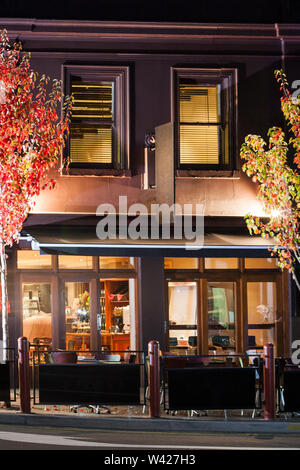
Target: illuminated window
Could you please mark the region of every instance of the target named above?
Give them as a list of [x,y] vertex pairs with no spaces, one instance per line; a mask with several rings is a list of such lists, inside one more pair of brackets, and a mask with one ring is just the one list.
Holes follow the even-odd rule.
[[59,255],[59,269],[92,269],[93,265],[92,264],[92,257],[90,256],[86,256],[66,255]]
[[70,159],[71,163],[88,163],[105,164],[109,165],[112,164],[112,135],[115,115],[113,108],[113,103],[114,83],[110,82],[83,82],[73,79],[71,85],[72,95],[74,100],[73,104],[71,128],[70,151]]
[[128,72],[127,67],[89,67],[65,66],[67,93],[72,93],[73,99],[73,105],[68,149],[70,164],[70,168],[91,168],[96,169],[107,168],[128,169],[128,131],[129,127],[128,116]]
[[100,262],[100,269],[134,269],[134,258],[124,257],[101,257],[99,258]]
[[206,258],[205,261],[205,268],[208,269],[238,269],[238,259],[236,258]]
[[51,255],[41,255],[39,251],[23,250],[18,250],[17,255],[17,263],[18,269],[51,269]]
[[248,269],[277,269],[278,267],[278,262],[276,258],[245,258],[245,268]]
[[198,269],[198,258],[164,258],[164,268],[167,269]]
[[191,169],[199,167],[207,169],[230,169],[233,163],[234,147],[233,123],[234,95],[234,74],[232,70],[227,71],[188,69],[177,69],[175,77],[176,83],[176,110],[177,132],[177,155],[178,167],[182,169]]

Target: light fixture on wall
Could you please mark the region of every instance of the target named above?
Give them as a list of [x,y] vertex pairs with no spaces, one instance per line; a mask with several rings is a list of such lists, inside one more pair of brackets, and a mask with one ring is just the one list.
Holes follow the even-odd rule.
[[146,190],[151,189],[155,187],[155,160],[154,153],[151,152],[155,152],[155,147],[156,141],[154,133],[148,133],[145,135],[144,146],[144,172],[142,184],[142,189]]

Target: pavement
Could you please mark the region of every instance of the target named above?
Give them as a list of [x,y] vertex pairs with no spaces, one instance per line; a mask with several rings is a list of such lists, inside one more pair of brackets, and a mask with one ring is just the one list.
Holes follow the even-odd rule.
[[67,427],[93,429],[139,431],[144,432],[163,432],[170,433],[174,432],[197,433],[228,433],[267,434],[289,434],[300,435],[300,414],[281,414],[273,421],[264,420],[264,415],[252,417],[252,412],[246,410],[243,415],[235,410],[228,411],[225,416],[223,411],[214,411],[191,416],[184,412],[179,412],[175,415],[167,414],[162,408],[160,418],[150,418],[148,406],[145,410],[141,407],[112,407],[110,415],[103,409],[100,414],[96,414],[92,409],[80,406],[75,414],[69,407],[61,406],[32,405],[30,413],[21,413],[18,398],[16,402],[11,402],[11,408],[0,407],[0,424],[54,427],[66,428]]

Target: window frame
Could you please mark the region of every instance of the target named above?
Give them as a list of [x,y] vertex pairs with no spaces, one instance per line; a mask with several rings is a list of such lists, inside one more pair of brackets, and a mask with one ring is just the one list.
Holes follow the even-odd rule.
[[[171,111],[172,115],[172,120],[175,124],[175,162],[177,170],[234,171],[239,168],[239,164],[237,156],[237,131],[236,127],[237,105],[237,69],[227,68],[214,69],[194,68],[179,68],[175,67],[171,69],[171,88],[172,100],[171,98],[172,107]],[[180,161],[180,124],[179,109],[180,103],[179,86],[181,80],[194,80],[195,84],[204,85],[220,85],[221,89],[221,95],[220,99],[221,105],[221,126],[228,125],[228,144],[226,149],[225,139],[222,135],[219,154],[222,153],[223,159],[223,164],[219,155],[219,164],[199,164],[188,163],[182,164]],[[228,163],[224,162],[226,151],[228,156]]]
[[[128,170],[130,165],[129,158],[129,130],[130,126],[129,117],[129,66],[99,65],[62,65],[62,72],[65,94],[70,96],[71,92],[72,78],[75,76],[85,82],[105,81],[114,83],[113,106],[113,113],[114,115],[112,127],[112,159],[111,163],[69,162],[68,167],[75,170],[101,170],[105,169],[110,170]],[[70,136],[69,134],[63,156],[64,162],[68,161],[68,156],[70,152]]]

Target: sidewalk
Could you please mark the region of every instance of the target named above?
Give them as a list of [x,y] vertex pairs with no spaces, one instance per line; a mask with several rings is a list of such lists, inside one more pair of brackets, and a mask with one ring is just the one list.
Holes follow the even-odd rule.
[[187,416],[187,413],[181,412],[174,416],[167,414],[162,410],[160,418],[150,418],[148,408],[143,412],[143,407],[111,407],[111,414],[104,413],[98,414],[81,406],[75,414],[67,406],[54,406],[32,405],[31,414],[22,414],[18,402],[12,402],[12,408],[0,407],[0,424],[57,427],[65,427],[131,431],[152,432],[221,433],[232,433],[293,434],[300,434],[300,416],[282,415],[274,421],[266,421],[260,416],[252,418],[250,412],[245,412],[243,417],[235,411],[228,411],[226,419],[223,412],[208,412],[208,416]]

